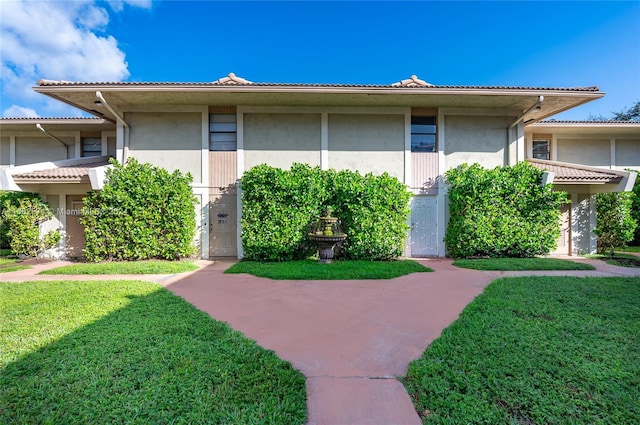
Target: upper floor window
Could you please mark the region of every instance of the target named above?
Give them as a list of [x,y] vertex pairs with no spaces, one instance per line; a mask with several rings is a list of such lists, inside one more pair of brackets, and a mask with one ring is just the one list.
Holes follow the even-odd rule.
[[209,149],[212,151],[235,151],[237,148],[237,120],[235,114],[210,114],[210,138]]
[[411,152],[436,152],[436,116],[411,116]]
[[547,139],[534,139],[532,142],[532,155],[534,159],[550,160],[550,141]]
[[100,137],[82,137],[81,140],[81,157],[87,157],[102,156],[102,142]]

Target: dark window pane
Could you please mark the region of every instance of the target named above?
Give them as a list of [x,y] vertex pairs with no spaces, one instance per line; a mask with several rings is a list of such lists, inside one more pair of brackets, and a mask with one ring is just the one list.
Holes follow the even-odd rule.
[[210,131],[213,132],[235,132],[237,131],[237,127],[236,123],[211,123],[210,126]]
[[436,139],[434,134],[427,135],[419,134],[412,134],[411,143],[411,152],[435,152],[436,143]]

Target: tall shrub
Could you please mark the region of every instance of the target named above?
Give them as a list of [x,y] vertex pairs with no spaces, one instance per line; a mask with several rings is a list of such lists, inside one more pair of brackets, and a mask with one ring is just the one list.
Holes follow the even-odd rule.
[[2,214],[3,222],[6,222],[9,229],[7,234],[11,251],[15,254],[30,257],[35,257],[42,252],[55,246],[60,241],[60,232],[57,230],[51,230],[43,235],[40,230],[40,225],[54,216],[47,204],[36,197],[24,197],[18,200],[17,204],[12,204],[9,200],[5,201],[4,209]]
[[280,261],[303,258],[315,251],[316,246],[308,241],[308,226],[325,212],[326,207],[331,207],[334,215],[341,219],[343,229],[348,236],[343,245],[343,251],[346,258],[379,260],[393,258],[401,255],[407,230],[408,202],[410,195],[402,183],[386,174],[379,176],[368,174],[364,176],[349,170],[338,171],[332,170],[324,171],[319,168],[295,163],[290,170],[283,170],[265,165],[256,166],[246,172],[242,179],[242,242],[246,259],[265,261]]
[[165,169],[148,164],[142,164],[130,157],[125,166],[112,159],[113,168],[107,170],[105,184],[103,190],[91,192],[85,200],[84,214],[80,219],[85,228],[85,257],[92,261],[106,260],[177,259],[192,255],[194,251],[193,241],[196,229],[195,205],[197,201],[191,190],[192,176],[176,170],[171,174]]
[[469,257],[528,257],[548,253],[555,248],[560,231],[559,222],[561,204],[566,201],[566,194],[562,192],[553,192],[550,185],[542,185],[542,172],[526,162],[522,162],[512,167],[498,167],[488,171],[477,164],[471,165],[464,164],[457,168],[449,170],[445,175],[450,186],[449,195],[449,205],[450,217],[445,239],[449,255],[456,258]]
[[22,199],[31,199],[38,198],[37,194],[24,192],[0,191],[0,248],[5,249],[10,248],[10,237],[8,234],[10,227],[8,221],[4,219],[4,212],[7,206],[19,206]]
[[631,214],[633,193],[625,192],[620,193],[599,193],[596,197],[596,226],[594,233],[598,236],[597,241],[597,248],[598,252],[605,252],[624,245],[633,239],[635,229],[637,224]]
[[630,244],[634,246],[640,246],[640,170],[632,170],[630,169],[626,171],[632,171],[639,174],[636,177],[636,179],[631,197],[632,198],[631,213],[632,218],[636,221],[637,225],[634,233],[634,237]]

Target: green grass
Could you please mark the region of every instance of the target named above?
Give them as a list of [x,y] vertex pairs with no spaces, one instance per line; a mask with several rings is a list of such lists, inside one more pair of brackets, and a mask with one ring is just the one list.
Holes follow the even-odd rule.
[[603,260],[607,263],[615,266],[636,268],[640,267],[640,257],[632,254],[627,254],[619,252],[615,252],[613,257],[608,254],[598,254],[588,255],[585,257]]
[[335,261],[330,264],[320,264],[315,260],[308,259],[306,260],[279,262],[266,262],[244,261],[239,262],[227,269],[224,273],[247,273],[255,276],[268,278],[276,280],[347,280],[370,279],[389,279],[416,272],[429,272],[433,270],[411,260],[401,260],[385,262],[379,262],[352,260],[345,260]]
[[521,277],[495,280],[426,351],[421,358],[410,364],[407,376],[402,380],[425,424],[623,424],[640,423],[640,278]]
[[0,273],[6,273],[20,270],[29,269],[31,266],[19,264],[17,259],[10,258],[0,257]]
[[190,262],[182,261],[169,261],[152,260],[146,261],[86,263],[81,263],[65,266],[58,267],[40,272],[39,274],[56,275],[88,275],[111,274],[171,274],[197,270],[198,266]]
[[586,264],[568,260],[551,258],[490,258],[488,259],[462,259],[454,261],[453,265],[457,267],[480,270],[503,271],[552,270],[596,270],[593,266]]
[[628,252],[633,252],[640,253],[640,246],[626,246],[628,247],[618,248],[614,249],[617,251]]
[[57,281],[51,282],[0,283],[0,424],[107,424],[303,424],[306,418],[306,401],[305,378],[289,364],[222,323],[215,321],[180,298],[155,284],[133,281]]

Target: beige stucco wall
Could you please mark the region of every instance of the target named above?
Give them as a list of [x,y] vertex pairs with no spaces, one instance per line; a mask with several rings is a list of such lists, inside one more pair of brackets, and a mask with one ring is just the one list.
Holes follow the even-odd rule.
[[444,150],[446,157],[446,169],[454,168],[464,163],[472,164],[477,163],[486,168],[492,168],[506,165],[505,149],[507,145],[507,129],[513,120],[509,117],[493,116],[471,116],[449,115],[445,117],[445,145]]
[[[47,137],[25,137],[16,137],[15,150],[15,165],[22,165],[41,162],[62,160],[67,159],[67,149],[59,142]],[[75,142],[75,138],[61,137],[67,144],[71,145],[71,152],[73,152],[73,146]]]
[[617,139],[615,143],[615,165],[619,167],[628,167],[633,169],[640,170],[640,139]]
[[356,170],[364,174],[371,172],[375,174],[386,172],[402,181],[404,177],[404,115],[354,114],[328,114],[328,164],[329,168]]
[[288,169],[294,162],[309,164],[313,166],[320,165],[321,121],[321,115],[310,113],[244,113],[243,118],[243,134],[245,166],[245,171],[256,165],[265,163],[278,168]]
[[6,166],[10,165],[10,138],[8,137],[0,137],[0,166]]
[[127,114],[125,118],[131,127],[130,136],[129,155],[142,162],[148,162],[171,171],[178,170],[191,173],[196,184],[202,180],[201,174],[202,140],[202,114],[197,112],[181,112],[159,113],[136,112]]
[[557,161],[580,164],[590,166],[610,167],[611,163],[611,151],[609,139],[581,139],[557,138]]

